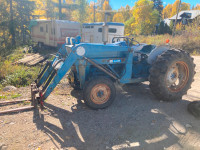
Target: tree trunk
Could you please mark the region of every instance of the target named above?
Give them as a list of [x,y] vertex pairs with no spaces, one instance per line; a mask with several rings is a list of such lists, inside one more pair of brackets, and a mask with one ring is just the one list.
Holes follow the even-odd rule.
[[15,36],[14,22],[13,17],[13,11],[12,4],[12,0],[10,0],[10,33],[12,36],[12,46],[15,46],[16,45]]

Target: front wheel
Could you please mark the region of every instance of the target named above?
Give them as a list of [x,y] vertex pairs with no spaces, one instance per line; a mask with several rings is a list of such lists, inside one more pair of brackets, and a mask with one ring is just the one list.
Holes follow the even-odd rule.
[[153,94],[159,99],[166,101],[171,101],[178,100],[182,99],[182,96],[187,93],[188,89],[192,88],[191,87],[191,83],[193,82],[194,74],[195,74],[194,70],[195,66],[193,62],[193,58],[186,52],[181,50],[169,50],[159,56],[158,57],[156,61],[152,66],[150,70],[150,88]]
[[91,79],[86,85],[84,88],[84,93],[83,91],[84,96],[84,100],[87,106],[88,105],[90,108],[95,109],[102,109],[107,107],[111,105],[114,100],[116,96],[116,89],[114,84],[113,81],[108,78],[104,77],[98,77]]

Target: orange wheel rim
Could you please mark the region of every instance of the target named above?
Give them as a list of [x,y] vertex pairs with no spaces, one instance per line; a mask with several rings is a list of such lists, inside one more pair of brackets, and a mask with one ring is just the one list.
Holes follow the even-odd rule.
[[102,104],[106,103],[109,99],[111,94],[111,90],[110,90],[109,86],[108,86],[105,84],[98,84],[94,86],[91,91],[90,97],[92,101],[96,104]]
[[179,61],[175,63],[168,69],[165,79],[165,81],[166,85],[171,92],[178,92],[182,90],[184,88],[188,81],[189,77],[189,70],[188,66],[185,62],[181,61]]

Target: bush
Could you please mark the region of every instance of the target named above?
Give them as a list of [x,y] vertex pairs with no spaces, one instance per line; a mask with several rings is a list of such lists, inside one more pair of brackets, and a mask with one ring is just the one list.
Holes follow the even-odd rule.
[[29,85],[35,78],[37,73],[36,74],[37,70],[36,72],[30,70],[26,70],[26,68],[19,69],[19,67],[17,70],[12,73],[7,75],[6,77],[5,75],[5,79],[3,79],[1,83],[2,83],[3,86],[10,85],[17,86],[15,87],[25,86]]
[[39,67],[37,66],[33,67],[29,67],[22,65],[18,65],[14,63],[25,55],[23,53],[23,48],[20,48],[16,50],[11,54],[6,57],[0,57],[0,89],[5,86],[8,85],[12,85],[17,87],[26,86],[30,84],[36,78],[39,71]]

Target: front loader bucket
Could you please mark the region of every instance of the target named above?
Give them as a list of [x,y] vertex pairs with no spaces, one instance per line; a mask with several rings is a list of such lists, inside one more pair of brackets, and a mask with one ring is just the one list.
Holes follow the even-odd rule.
[[41,72],[38,76],[38,77],[35,81],[35,83],[31,84],[31,98],[29,99],[18,100],[12,101],[8,101],[0,102],[0,106],[3,106],[12,104],[21,103],[26,101],[30,101],[31,102],[31,106],[23,107],[12,109],[0,111],[0,115],[3,114],[14,112],[24,111],[26,110],[30,110],[38,107],[38,105],[39,103],[42,110],[43,108],[43,104],[44,100],[48,97],[60,81],[65,75],[76,61],[77,61],[78,57],[77,53],[71,52],[68,54],[66,50],[65,45],[63,45],[60,49],[53,61],[47,63]]
[[38,89],[37,89],[35,84],[32,84],[31,87],[31,98],[29,99],[25,99],[10,101],[6,101],[0,102],[0,106],[2,106],[0,107],[14,104],[26,102],[31,102],[31,106],[21,107],[13,109],[11,109],[0,111],[0,115],[10,113],[24,111],[28,110],[32,110],[32,109],[37,107],[37,99],[36,94],[38,91]]

